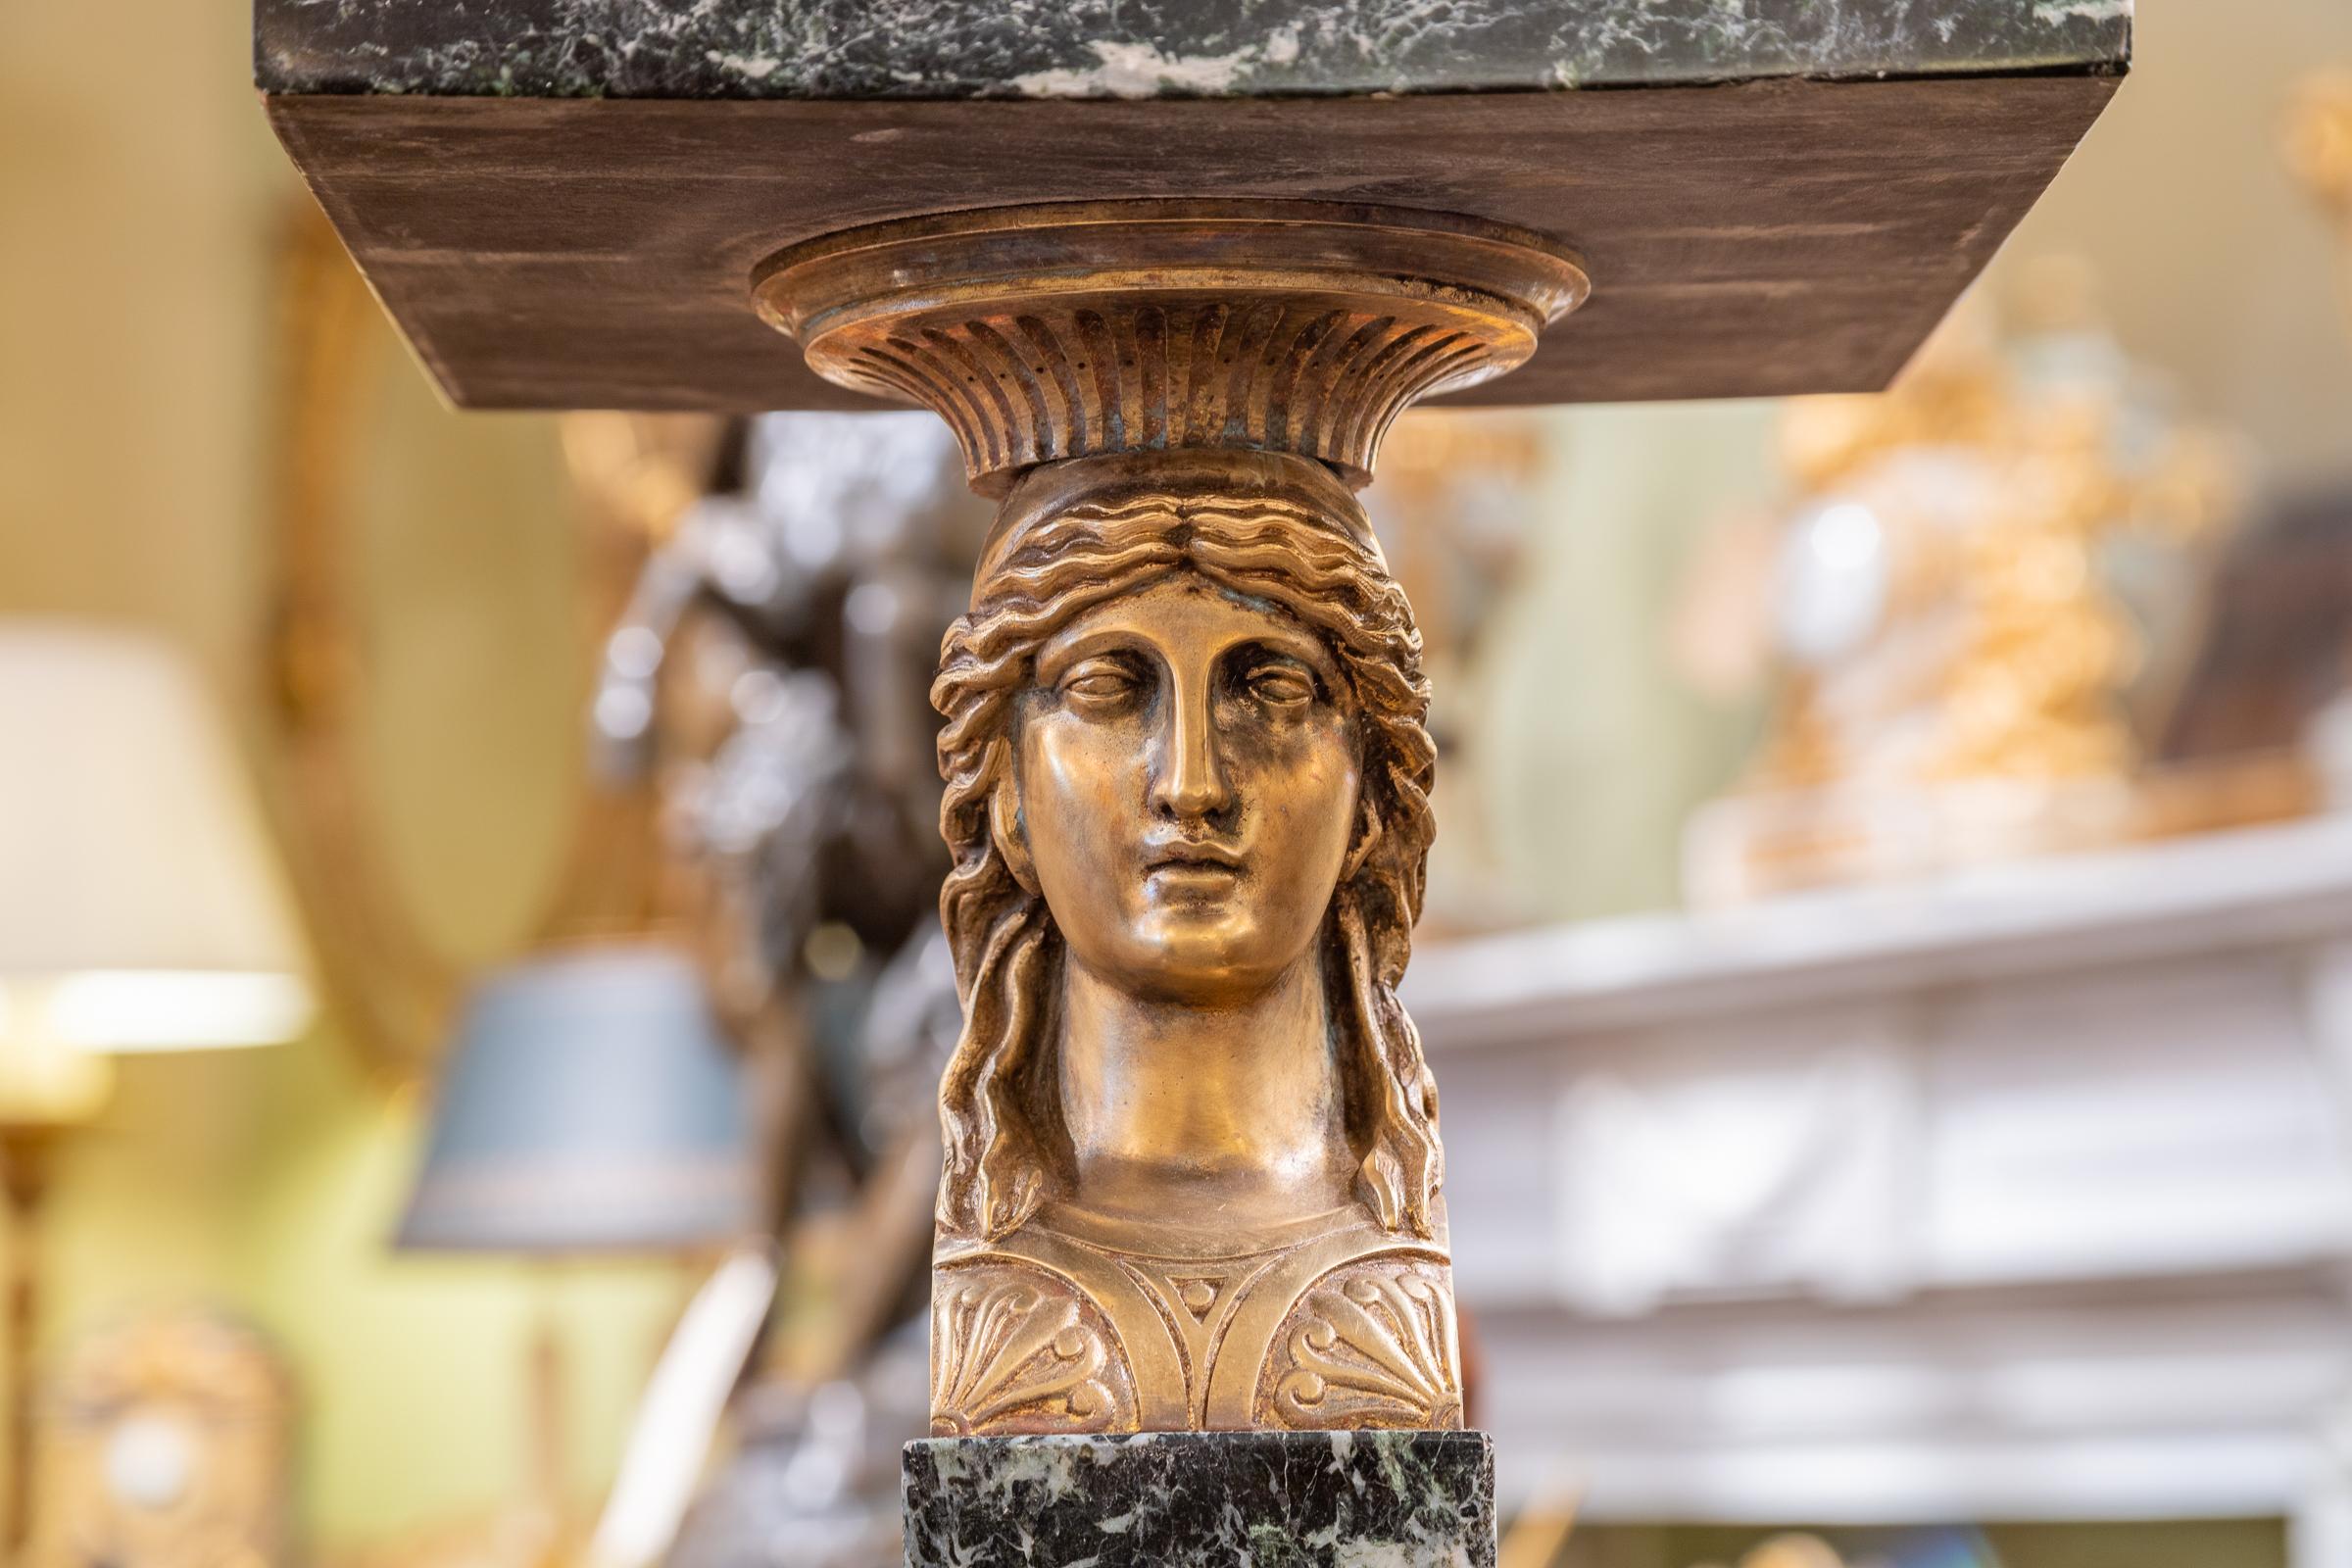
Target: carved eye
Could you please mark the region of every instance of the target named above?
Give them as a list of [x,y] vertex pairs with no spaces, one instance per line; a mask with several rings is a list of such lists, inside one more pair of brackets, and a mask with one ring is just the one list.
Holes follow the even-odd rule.
[[1301,707],[1311,703],[1317,694],[1314,680],[1307,672],[1290,663],[1269,663],[1250,670],[1244,683],[1250,695],[1268,706],[1285,708]]
[[1137,685],[1134,675],[1118,662],[1107,659],[1093,659],[1081,662],[1063,677],[1059,689],[1064,699],[1084,706],[1099,708],[1122,703],[1132,696]]

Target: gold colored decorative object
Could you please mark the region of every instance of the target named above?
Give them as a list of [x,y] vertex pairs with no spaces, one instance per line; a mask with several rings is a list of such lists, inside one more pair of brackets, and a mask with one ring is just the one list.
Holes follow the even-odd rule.
[[[2234,517],[2238,459],[2229,441],[2152,411],[2120,349],[2096,326],[2087,270],[2060,257],[2029,272],[2028,332],[2006,345],[1983,304],[1956,313],[1896,386],[1881,396],[1800,399],[1785,415],[1782,458],[1799,495],[1781,535],[1771,588],[1783,680],[1764,744],[1738,792],[1700,810],[1687,829],[1686,880],[1694,903],[1716,905],[1804,886],[1921,872],[2022,854],[2094,847],[2164,831],[2181,818],[2183,790],[2145,771],[2134,710],[2160,711],[2181,673],[2203,560]],[[2137,565],[2147,605],[2127,604],[2113,563],[2123,553]],[[2190,785],[2218,810],[2228,805],[2209,780]]]
[[966,1016],[940,1093],[946,1147],[934,1265],[932,1427],[940,1435],[1216,1429],[1454,1428],[1464,1419],[1433,1079],[1396,995],[1423,897],[1435,759],[1419,635],[1357,500],[1390,421],[1418,396],[1507,371],[1588,288],[1576,262],[1528,235],[1467,219],[1318,204],[1131,202],[968,213],[857,230],[785,251],[757,272],[760,305],[832,380],[932,407],[958,434],[974,489],[1003,499],[964,615],[946,638],[934,699],[942,710],[943,830],[956,861],[941,898]]
[[[280,252],[281,311],[268,494],[271,523],[266,672],[272,728],[274,813],[331,1004],[370,1063],[397,1077],[430,1067],[470,966],[418,906],[379,811],[383,766],[371,749],[370,682],[388,660],[371,618],[368,525],[385,494],[416,507],[414,495],[382,475],[483,461],[477,438],[428,426],[433,464],[386,448],[384,398],[388,371],[407,376],[366,283],[322,215],[306,206],[290,224]],[[567,416],[547,444],[545,474],[533,474],[532,494],[563,489],[580,523],[574,539],[580,683],[650,545],[665,537],[714,463],[725,423],[710,416],[584,414]],[[628,925],[659,872],[648,795],[589,789],[584,770],[568,806],[573,829],[526,938]]]
[[143,1317],[100,1333],[74,1348],[45,1393],[37,1429],[37,1504],[27,1561],[37,1568],[267,1568],[289,1560],[293,1403],[289,1375],[276,1352],[252,1332],[212,1314],[189,1311]]
[[403,1072],[426,1063],[460,982],[456,967],[420,927],[402,897],[368,810],[354,696],[364,662],[343,561],[350,508],[348,490],[364,417],[366,349],[373,307],[367,288],[326,222],[304,212],[291,225],[283,248],[277,418],[270,488],[274,528],[268,675],[279,739],[275,783],[290,870],[312,933],[329,999],[371,1059]]
[[2314,76],[2301,91],[2287,127],[2287,154],[2290,167],[2334,220],[2346,250],[2345,306],[2352,313],[2352,70],[2340,69]]
[[1787,1533],[1772,1537],[1749,1550],[1740,1559],[1740,1568],[1844,1568],[1844,1558],[1832,1546],[1819,1537],[1804,1533]]
[[1493,734],[1474,721],[1475,695],[1504,605],[1529,582],[1529,546],[1551,503],[1544,486],[1553,451],[1540,416],[1523,410],[1415,410],[1399,418],[1382,445],[1380,485],[1365,500],[1392,573],[1412,605],[1434,701],[1429,726],[1445,769],[1446,854],[1433,862],[1421,930],[1449,937],[1520,924],[1535,914],[1509,867],[1513,847],[1490,811],[1493,789],[1480,783]]

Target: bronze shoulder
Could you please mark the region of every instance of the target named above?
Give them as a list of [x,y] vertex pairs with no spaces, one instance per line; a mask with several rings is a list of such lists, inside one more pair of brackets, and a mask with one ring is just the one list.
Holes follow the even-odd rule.
[[1450,1428],[1462,1424],[1461,1379],[1448,1259],[1442,1245],[1403,1241],[1356,1219],[1260,1250],[1224,1257],[1157,1254],[1110,1246],[1065,1216],[1048,1215],[994,1244],[941,1254],[934,1274],[933,1432],[942,1435],[1234,1429]]
[[1100,1306],[1072,1279],[1033,1261],[991,1251],[957,1260],[942,1260],[933,1274],[931,1431],[935,1437],[1018,1433],[1117,1433],[1139,1428],[1132,1374],[1115,1331]]
[[1254,1426],[1297,1430],[1350,1428],[1457,1429],[1464,1423],[1458,1342],[1449,1270],[1442,1257],[1401,1249],[1345,1263],[1320,1277],[1297,1298],[1269,1345],[1253,1399]]

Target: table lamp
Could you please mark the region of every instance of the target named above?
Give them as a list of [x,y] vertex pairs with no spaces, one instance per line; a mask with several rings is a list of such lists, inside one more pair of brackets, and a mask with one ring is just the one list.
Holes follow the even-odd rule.
[[[597,942],[543,955],[498,972],[479,986],[464,1011],[440,1084],[426,1153],[395,1244],[401,1250],[514,1253],[548,1258],[584,1254],[679,1253],[743,1240],[760,1224],[760,1168],[738,1055],[720,1031],[698,972],[687,956],[647,941]],[[552,1324],[541,1314],[532,1358],[532,1491],[551,1527],[560,1516],[562,1460],[558,1351]]]
[[11,1221],[9,1360],[11,1499],[5,1544],[13,1550],[25,1537],[26,1357],[37,1309],[34,1221],[55,1138],[104,1106],[112,1054],[252,1046],[291,1040],[307,1029],[314,1007],[295,921],[255,801],[218,715],[194,675],[166,646],[139,634],[66,620],[0,620],[0,714],[6,715],[7,760],[0,768],[0,1152]]

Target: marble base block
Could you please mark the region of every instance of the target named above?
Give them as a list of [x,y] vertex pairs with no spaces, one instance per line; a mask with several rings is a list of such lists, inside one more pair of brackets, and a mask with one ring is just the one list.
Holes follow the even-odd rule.
[[1122,1568],[1166,1565],[1170,1568],[1492,1568],[1495,1560],[1492,1444],[1484,1433],[1452,1431],[1152,1433],[1122,1437],[1033,1437],[923,1440],[906,1446],[903,1466],[906,1568]]

